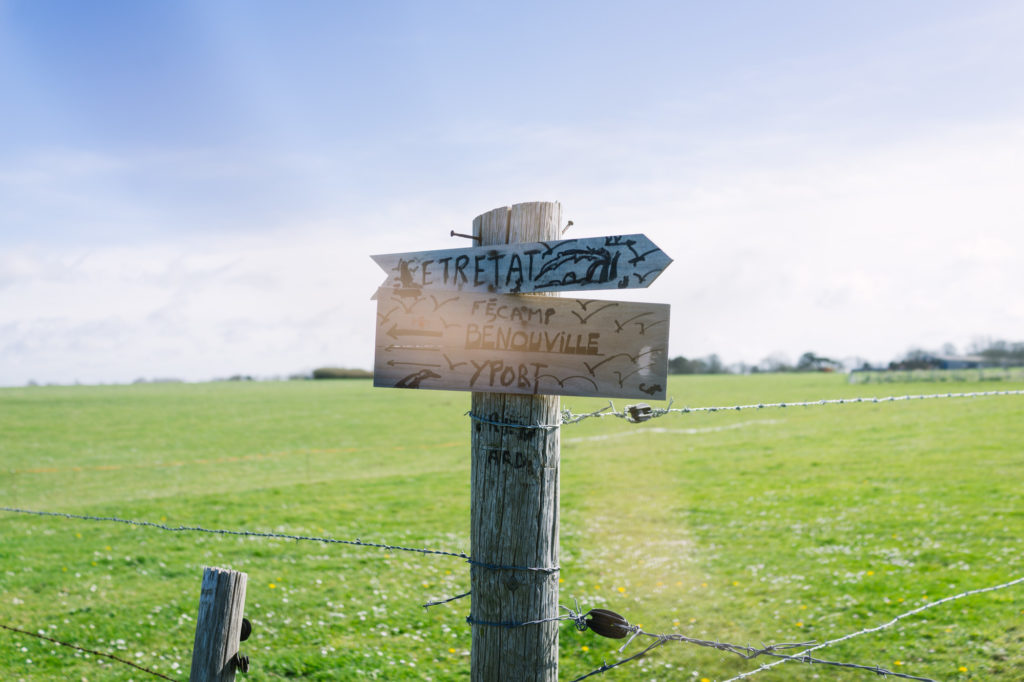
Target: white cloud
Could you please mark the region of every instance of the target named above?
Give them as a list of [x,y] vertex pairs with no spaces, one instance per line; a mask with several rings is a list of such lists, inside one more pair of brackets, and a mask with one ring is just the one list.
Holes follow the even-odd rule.
[[1024,329],[1024,310],[1018,293],[1024,289],[1024,269],[1014,262],[1024,246],[1019,216],[1024,215],[1024,198],[1017,189],[1024,180],[1024,126],[1007,124],[921,137],[899,145],[853,152],[782,171],[760,170],[717,173],[694,188],[684,188],[679,199],[651,202],[678,217],[674,220],[661,219],[664,247],[681,256],[657,284],[679,291],[674,310],[674,348],[697,354],[717,351],[727,359],[754,360],[774,348],[888,359],[911,344],[937,345],[948,339],[962,345],[979,333],[1014,338]]
[[0,277],[9,282],[0,292],[0,384],[11,385],[33,380],[41,382],[125,382],[140,377],[175,377],[192,380],[237,374],[286,374],[326,363],[370,367],[372,354],[373,307],[369,299],[381,276],[370,260],[368,241],[329,227],[308,227],[262,237],[187,239],[173,244],[95,249],[89,252],[29,249],[0,259]]
[[[606,296],[673,303],[672,353],[696,356],[716,352],[726,361],[756,362],[775,350],[795,358],[808,349],[834,356],[860,355],[885,362],[914,344],[936,347],[949,340],[964,348],[978,334],[1019,340],[1024,324],[1024,269],[1016,262],[1023,251],[1024,124],[1011,121],[995,125],[928,130],[898,143],[854,150],[836,144],[807,148],[814,137],[760,140],[755,136],[718,148],[712,139],[701,146],[701,165],[683,163],[679,147],[622,144],[602,147],[593,162],[582,131],[565,142],[574,152],[573,166],[554,163],[564,149],[556,144],[537,163],[553,170],[532,174],[530,164],[516,162],[505,186],[472,179],[433,195],[428,191],[341,206],[322,195],[297,217],[273,216],[250,233],[167,231],[158,243],[23,245],[6,249],[0,257],[0,383],[130,381],[140,376],[200,379],[237,374],[286,374],[324,364],[371,366],[374,318],[369,296],[382,277],[368,257],[373,253],[422,250],[468,244],[446,237],[450,228],[468,232],[472,217],[509,200],[560,199],[575,225],[567,237],[645,232],[676,260],[649,290]],[[757,162],[746,162],[737,149],[760,148]],[[311,219],[335,212],[333,221]]]

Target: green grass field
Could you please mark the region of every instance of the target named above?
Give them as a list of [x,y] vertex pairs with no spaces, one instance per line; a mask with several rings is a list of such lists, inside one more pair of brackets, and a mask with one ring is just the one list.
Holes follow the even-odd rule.
[[[596,418],[562,428],[562,603],[613,609],[646,630],[742,644],[825,640],[877,625],[929,601],[1024,576],[1024,396],[991,397],[670,415],[641,425]],[[367,381],[354,381],[0,389],[0,506],[146,520],[161,523],[323,536],[460,551],[469,549],[469,394],[373,389]],[[468,565],[458,559],[318,543],[163,531],[150,528],[0,512],[0,622],[129,659],[176,679],[187,680],[203,565],[226,566],[249,573],[247,613],[255,629],[242,649],[253,661],[248,680],[468,679],[470,638],[467,599],[425,610],[420,604],[468,590]],[[1024,584],[940,605],[888,628],[818,651],[815,655],[944,680],[1024,680]],[[836,375],[673,377],[668,390],[680,407],[946,391],[1021,389],[1024,382],[852,386]],[[0,629],[0,680],[144,680],[155,677],[40,640]],[[723,652],[674,643],[595,679],[618,680],[720,680],[761,665]],[[561,678],[567,680],[619,659],[618,644],[564,623],[561,632]],[[876,679],[871,673],[788,663],[755,676],[757,680]],[[578,412],[595,409],[607,401],[570,398],[561,401]]]

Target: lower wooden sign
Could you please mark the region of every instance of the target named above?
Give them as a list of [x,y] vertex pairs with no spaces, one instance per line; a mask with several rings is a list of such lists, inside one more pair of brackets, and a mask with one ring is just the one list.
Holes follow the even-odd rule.
[[381,288],[378,292],[374,376],[374,386],[385,387],[512,393],[632,398],[665,399],[668,356],[669,305],[556,297],[497,295]]

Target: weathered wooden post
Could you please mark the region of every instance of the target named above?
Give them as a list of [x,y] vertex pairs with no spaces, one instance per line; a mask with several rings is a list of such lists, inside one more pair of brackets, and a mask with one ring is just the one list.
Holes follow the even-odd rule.
[[[471,571],[472,679],[481,682],[495,680],[554,682],[558,673],[559,451],[559,395],[663,399],[666,393],[669,305],[580,299],[577,292],[595,289],[647,288],[672,261],[643,234],[559,240],[562,215],[558,202],[535,202],[492,210],[474,219],[472,247],[371,256],[386,274],[377,292],[374,386],[397,388],[472,391]],[[554,291],[573,292],[570,298],[537,298]]]
[[[482,565],[531,568],[558,567],[559,557],[559,491],[560,461],[558,429],[518,428],[498,424],[530,425],[557,425],[560,415],[558,396],[473,392],[472,414],[496,423],[472,420],[471,555],[476,563],[471,568],[472,612],[471,680],[479,681],[499,680],[553,682],[558,678],[558,621],[509,628],[501,626],[554,617],[558,614],[558,573],[497,568]],[[480,238],[480,246],[557,240],[562,219],[560,203],[537,202],[496,209],[475,218],[472,233]]]
[[205,567],[203,575],[189,682],[234,682],[239,646],[241,636],[247,577],[245,573],[221,568]]

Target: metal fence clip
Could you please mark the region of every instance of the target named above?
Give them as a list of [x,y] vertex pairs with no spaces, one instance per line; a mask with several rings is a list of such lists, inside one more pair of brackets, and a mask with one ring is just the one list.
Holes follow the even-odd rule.
[[651,406],[645,403],[639,403],[635,405],[629,405],[625,408],[629,416],[628,419],[631,423],[638,423],[646,421],[653,417]]
[[603,609],[591,609],[588,614],[590,617],[586,622],[588,628],[597,634],[608,638],[621,639],[626,637],[630,631],[630,626],[627,620],[622,616],[612,611]]

